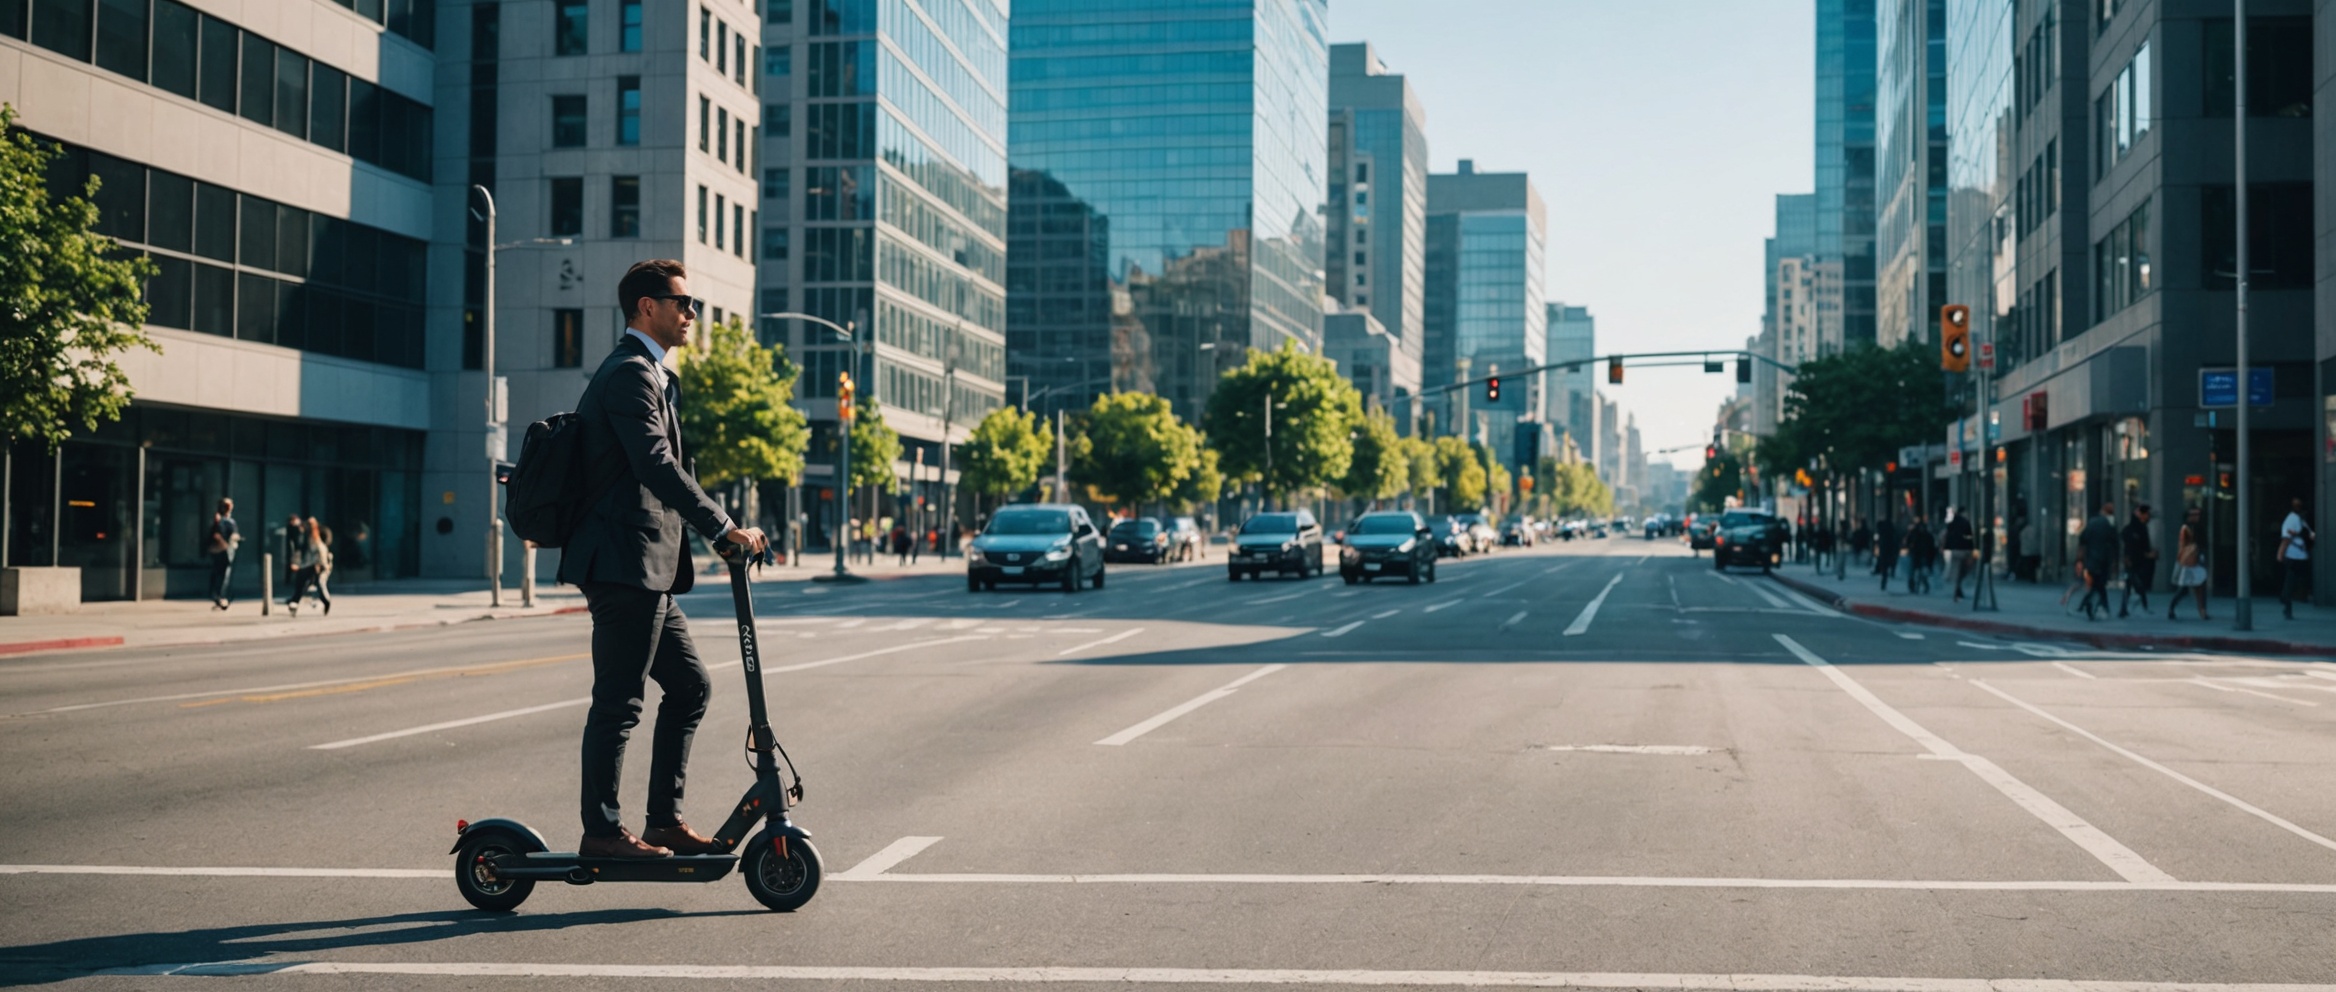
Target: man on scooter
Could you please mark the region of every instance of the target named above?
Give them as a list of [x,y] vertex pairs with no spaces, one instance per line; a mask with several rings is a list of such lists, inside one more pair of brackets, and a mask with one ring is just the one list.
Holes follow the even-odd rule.
[[[586,509],[562,556],[557,578],[580,587],[592,616],[594,684],[582,741],[581,856],[649,858],[708,852],[716,845],[680,819],[686,765],[694,731],[706,711],[711,685],[674,596],[692,588],[694,569],[683,528],[685,522],[710,541],[727,540],[761,553],[766,540],[760,528],[739,528],[686,471],[677,407],[683,401],[667,353],[685,344],[704,304],[688,294],[685,268],[678,260],[637,262],[620,281],[617,294],[627,327],[590,381],[577,405]],[[653,734],[646,830],[637,838],[621,824],[618,787],[623,751],[643,709],[646,681],[654,679],[663,692]]]

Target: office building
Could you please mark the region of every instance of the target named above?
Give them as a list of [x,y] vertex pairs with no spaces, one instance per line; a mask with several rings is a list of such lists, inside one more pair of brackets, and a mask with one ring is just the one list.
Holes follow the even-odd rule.
[[[1760,335],[1754,353],[1770,361],[1755,361],[1752,372],[1753,430],[1763,435],[1772,434],[1782,419],[1784,399],[1793,377],[1774,364],[1794,365],[1815,356],[1814,294],[1816,214],[1814,194],[1779,194],[1775,200],[1774,234],[1764,242],[1764,305]],[[1807,322],[1794,323],[1795,314]]]
[[1946,164],[1947,148],[1945,18],[1946,0],[1877,0],[1876,35],[1879,47],[1875,133],[1877,218],[1875,232],[1875,322],[1877,343],[1887,346],[1906,340],[1935,341],[1938,308],[1946,303]]
[[1400,434],[1406,418],[1402,411],[1415,399],[1420,369],[1417,357],[1407,352],[1369,310],[1347,310],[1324,315],[1323,354],[1335,363],[1340,373],[1362,394],[1365,410],[1377,409],[1391,412]]
[[760,318],[764,339],[785,344],[802,371],[797,394],[813,430],[805,477],[811,485],[832,486],[837,466],[836,392],[840,373],[851,372],[860,399],[871,400],[903,443],[893,489],[865,516],[906,518],[920,530],[943,522],[930,512],[947,493],[941,446],[963,440],[984,415],[1006,402],[1006,9],[996,0],[805,0],[770,4],[760,35],[763,115],[758,313],[803,313],[852,326],[856,341],[812,321]]
[[1832,298],[1821,305],[1821,347],[1831,353],[1848,343],[1875,341],[1875,181],[1876,45],[1875,0],[1816,0],[1815,93],[1816,253],[1822,263],[1840,267],[1839,280],[1827,280]]
[[1329,182],[1326,219],[1326,292],[1343,306],[1368,310],[1404,354],[1411,377],[1393,382],[1394,400],[1389,403],[1401,430],[1409,431],[1420,386],[1417,370],[1422,359],[1428,159],[1424,109],[1405,77],[1388,73],[1367,43],[1331,46],[1329,85]]
[[1604,373],[1589,361],[1596,356],[1595,318],[1586,307],[1551,301],[1545,307],[1546,353],[1549,363],[1576,361],[1583,363],[1570,369],[1561,368],[1548,373],[1544,420],[1573,439],[1584,453],[1594,452],[1596,415],[1595,377]]
[[[1427,387],[1543,365],[1547,352],[1546,309],[1543,297],[1544,207],[1528,176],[1522,173],[1478,173],[1472,160],[1461,159],[1456,173],[1429,176],[1427,282],[1422,378]],[[1516,423],[1542,421],[1540,375],[1505,382],[1500,400],[1488,403],[1480,390],[1466,390],[1435,414],[1441,433],[1467,437],[1513,460]]]
[[1169,8],[1138,0],[1025,0],[1014,5],[1009,80],[1008,338],[1012,376],[1028,381],[1034,411],[1086,407],[1095,395],[1114,390],[1150,391],[1168,399],[1177,415],[1196,422],[1221,371],[1242,364],[1249,349],[1322,348],[1328,50],[1326,0],[1261,0]]

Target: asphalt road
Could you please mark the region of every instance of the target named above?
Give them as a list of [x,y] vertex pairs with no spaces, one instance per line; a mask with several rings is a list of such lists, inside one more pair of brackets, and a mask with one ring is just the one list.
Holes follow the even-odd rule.
[[[0,987],[320,989],[949,988],[994,983],[1062,990],[1150,985],[1974,990],[2029,980],[2101,982],[2087,990],[2336,982],[2336,665],[2241,657],[2113,655],[1881,624],[1835,614],[1747,570],[1721,575],[1674,544],[1611,539],[1446,562],[1435,585],[1225,581],[1221,565],[1114,568],[1104,591],[967,593],[954,579],[908,579],[846,589],[770,584],[757,611],[776,725],[808,782],[796,820],[814,833],[830,874],[816,901],[794,915],[762,912],[740,884],[541,886],[516,915],[470,912],[451,882],[455,820],[511,815],[571,845],[589,621],[573,616],[227,647],[54,654],[0,664]],[[725,593],[687,597],[718,692],[694,753],[689,811],[709,828],[748,778],[738,752],[746,717]],[[636,749],[624,791],[636,826],[646,757]]]

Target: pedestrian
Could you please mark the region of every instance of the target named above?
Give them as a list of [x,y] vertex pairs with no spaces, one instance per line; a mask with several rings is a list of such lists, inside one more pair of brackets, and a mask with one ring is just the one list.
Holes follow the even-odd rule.
[[297,568],[294,563],[297,553],[297,546],[304,539],[305,528],[302,518],[297,512],[288,515],[284,530],[284,588],[291,589],[297,581]]
[[1874,571],[1880,575],[1880,589],[1885,592],[1893,575],[1901,549],[1901,539],[1894,521],[1890,516],[1884,516],[1874,528],[1871,540],[1874,557]]
[[2148,597],[2153,588],[2156,563],[2158,555],[2150,535],[2151,509],[2147,504],[2137,504],[2132,517],[2121,533],[2122,547],[2126,578],[2126,588],[2120,599],[2118,615],[2122,619],[2128,616],[2127,603],[2137,597],[2145,614],[2150,612]]
[[2309,548],[2316,535],[2303,518],[2304,501],[2300,498],[2292,498],[2290,512],[2281,525],[2278,557],[2283,573],[2280,598],[2286,619],[2293,619],[2293,605],[2305,584],[2309,573]]
[[1972,525],[1968,517],[1957,507],[1950,507],[1941,542],[1954,583],[1954,601],[1960,602],[1964,597],[1963,584],[1974,563],[1976,544]]
[[2120,539],[2114,519],[2114,503],[2104,502],[2098,514],[2088,521],[2079,535],[2079,547],[2087,581],[2085,598],[2082,607],[2087,619],[2096,619],[2095,608],[2105,615],[2108,609],[2107,586],[2114,572],[2120,552]]
[[1917,514],[1904,539],[1904,544],[1909,561],[1908,592],[1912,594],[1927,594],[1930,588],[1930,571],[1935,565],[1938,552],[1937,540],[1923,515]]
[[2184,521],[2178,533],[2176,566],[2174,574],[2175,591],[2169,606],[2169,620],[2176,620],[2176,611],[2182,599],[2194,589],[2200,621],[2208,620],[2207,605],[2208,570],[2205,565],[2201,536],[2203,532],[2201,510],[2194,506],[2186,509]]
[[209,589],[214,611],[229,609],[228,587],[234,557],[240,542],[238,529],[232,515],[234,503],[231,498],[220,498],[205,539],[205,548],[210,560],[210,576]]
[[[576,409],[582,492],[594,493],[562,555],[557,578],[581,588],[592,620],[593,686],[581,740],[580,857],[655,858],[709,853],[719,846],[681,819],[685,772],[694,733],[707,708],[711,685],[676,596],[690,591],[696,579],[684,525],[711,542],[726,541],[759,555],[768,545],[760,527],[739,527],[687,472],[678,408],[683,399],[666,353],[687,343],[703,304],[689,293],[686,270],[679,260],[650,260],[633,265],[616,287],[626,327],[587,385]],[[622,825],[619,775],[631,730],[639,723],[649,679],[663,690],[651,743],[646,830],[637,838]]]
[[895,522],[889,537],[891,549],[897,557],[897,564],[903,566],[909,565],[912,542],[908,528],[904,523]]
[[1849,544],[1852,551],[1852,564],[1864,564],[1873,550],[1874,533],[1861,518],[1856,521],[1850,533]]
[[[300,605],[310,587],[319,583],[329,557],[315,517],[308,517],[292,540],[292,581],[287,606],[289,612],[296,616]],[[322,602],[325,614],[329,615],[331,604],[329,594],[319,588],[319,597]]]

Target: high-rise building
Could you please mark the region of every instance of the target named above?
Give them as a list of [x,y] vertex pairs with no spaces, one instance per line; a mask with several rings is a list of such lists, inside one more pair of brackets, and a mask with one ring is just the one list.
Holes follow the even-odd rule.
[[1346,307],[1368,309],[1405,356],[1410,374],[1391,383],[1399,429],[1409,430],[1420,385],[1417,370],[1422,360],[1428,160],[1424,109],[1404,76],[1388,73],[1367,43],[1332,45],[1329,81],[1329,180],[1326,221],[1326,292]]
[[[1388,410],[1397,420],[1399,433],[1408,421],[1404,412],[1415,395],[1420,369],[1416,355],[1407,353],[1370,311],[1351,309],[1324,315],[1323,354],[1335,363],[1339,371],[1361,392],[1366,409]],[[1401,384],[1412,383],[1408,393]]]
[[1599,476],[1618,497],[1625,475],[1624,464],[1626,435],[1624,431],[1624,423],[1617,404],[1601,394],[1597,397],[1598,411],[1598,441],[1593,463]]
[[[762,319],[763,338],[784,344],[801,369],[798,402],[811,416],[813,437],[805,474],[815,484],[835,479],[837,375],[851,370],[860,397],[870,399],[903,441],[895,471],[905,490],[932,507],[945,494],[940,445],[963,439],[973,424],[1005,401],[1006,155],[1006,9],[996,0],[811,0],[769,5],[759,70],[768,124],[759,176],[762,202],[759,313],[801,312],[854,327],[855,341],[810,321]],[[906,507],[879,507],[883,516],[915,510],[913,499]]]
[[1875,0],[1816,0],[1815,93],[1816,252],[1821,262],[1839,267],[1836,301],[1820,305],[1822,347],[1829,353],[1851,342],[1872,342],[1875,338],[1874,309],[1876,187],[1875,182],[1876,45]]
[[1177,415],[1196,421],[1221,370],[1239,365],[1250,348],[1322,348],[1327,96],[1326,0],[1258,0],[1168,8],[1144,0],[1022,0],[1014,5],[1010,51],[1010,185],[1007,327],[1012,375],[1027,379],[1035,410],[1082,406],[1111,389],[1151,391],[1169,399]]
[[[1764,305],[1761,334],[1754,352],[1781,365],[1794,365],[1816,357],[1815,290],[1816,211],[1814,194],[1779,194],[1775,201],[1774,233],[1764,244]],[[1753,430],[1762,435],[1772,434],[1782,418],[1784,395],[1793,377],[1768,361],[1755,361],[1752,372],[1754,405]]]
[[1945,19],[1946,0],[1877,0],[1876,35],[1879,47],[1875,133],[1877,219],[1875,233],[1875,329],[1877,344],[1891,345],[1904,340],[1934,341],[1937,312],[1946,302],[1946,183],[1948,140]]
[[1546,375],[1548,385],[1544,416],[1547,422],[1564,431],[1586,455],[1594,451],[1596,418],[1595,375],[1602,374],[1588,362],[1596,355],[1595,319],[1588,308],[1554,301],[1546,305],[1547,362],[1579,361],[1584,363],[1571,369],[1559,368]]
[[[1526,173],[1477,173],[1472,160],[1461,159],[1456,174],[1431,175],[1429,182],[1425,331],[1422,379],[1427,387],[1542,365],[1547,352],[1546,311],[1543,295],[1544,208]],[[1518,421],[1540,422],[1543,413],[1533,376],[1506,384],[1498,402],[1487,402],[1481,394],[1453,398],[1448,410],[1435,414],[1440,433],[1460,435],[1489,446],[1511,459]]]

